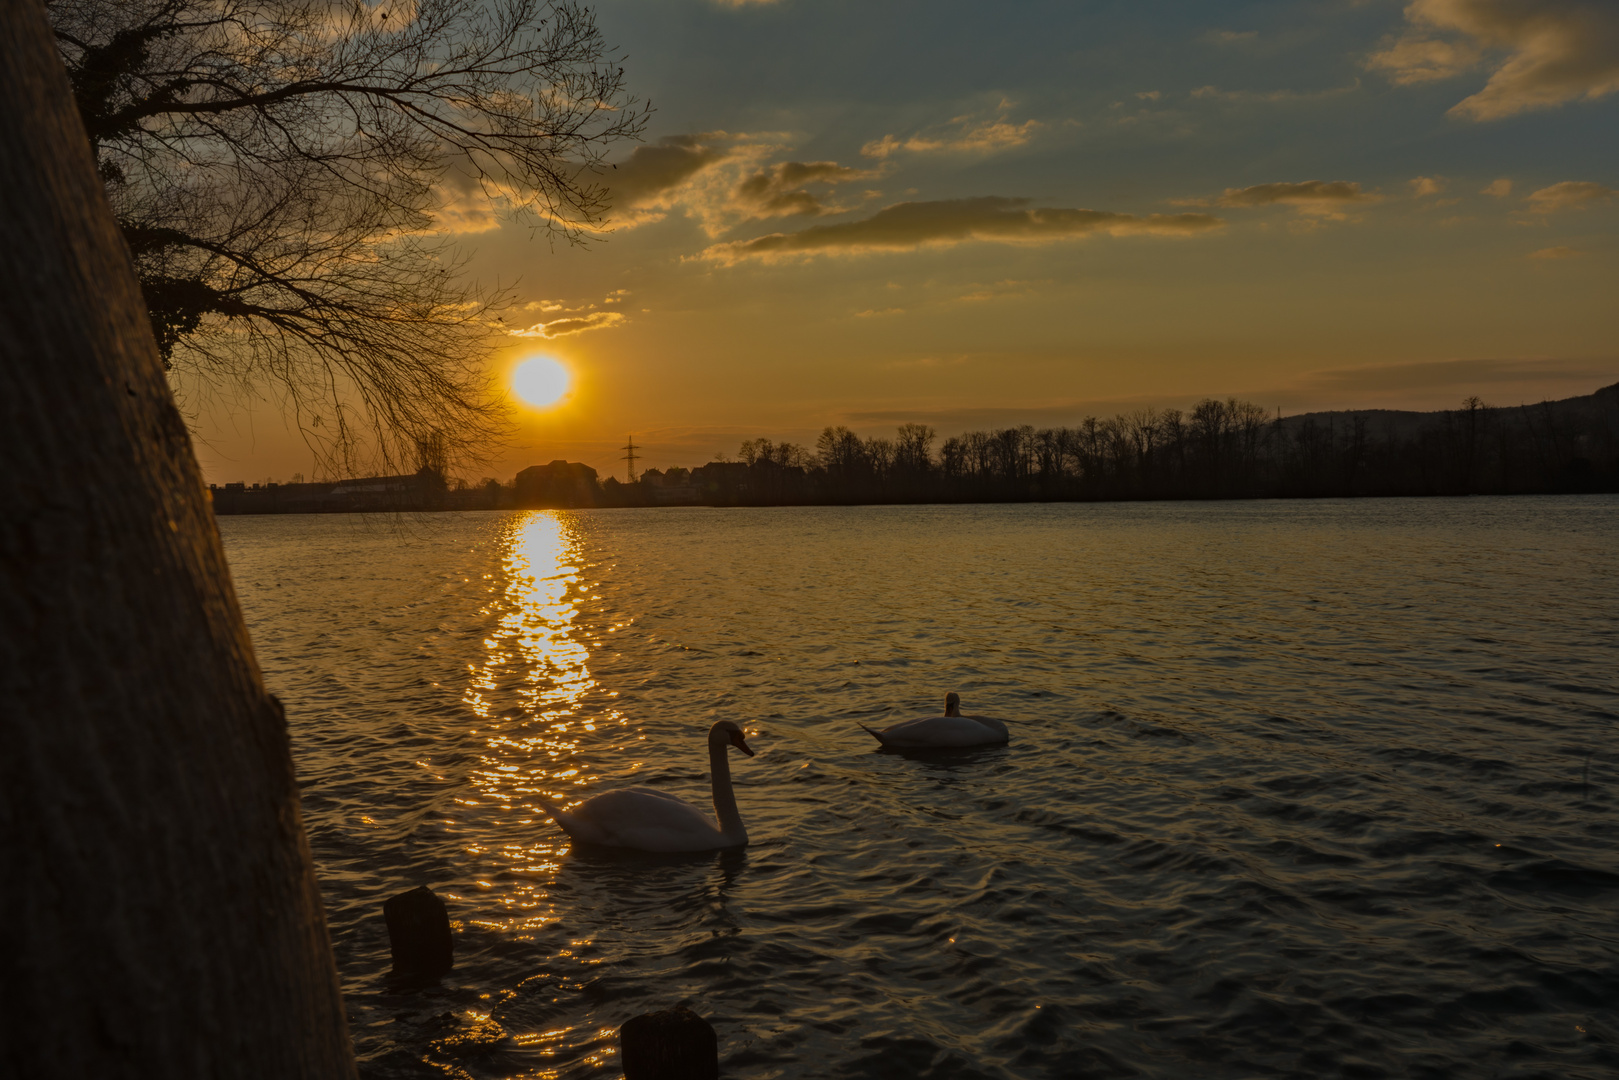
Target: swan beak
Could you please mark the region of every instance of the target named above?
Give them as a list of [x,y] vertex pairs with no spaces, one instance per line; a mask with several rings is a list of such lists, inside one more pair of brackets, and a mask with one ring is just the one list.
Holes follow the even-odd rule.
[[755,756],[754,752],[745,743],[742,733],[738,732],[733,732],[730,736],[730,741],[734,745],[748,756]]

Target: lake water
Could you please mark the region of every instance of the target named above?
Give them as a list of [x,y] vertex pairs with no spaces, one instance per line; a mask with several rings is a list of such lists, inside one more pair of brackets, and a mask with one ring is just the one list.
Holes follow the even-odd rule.
[[[1013,506],[624,510],[417,517],[221,518],[236,584],[270,687],[286,701],[311,835],[364,1077],[616,1077],[615,1028],[634,1014],[684,1001],[714,1023],[729,1078],[1614,1077],[1619,1060],[1619,498],[1579,497]],[[757,757],[731,756],[739,803],[754,843],[744,851],[683,858],[574,852],[533,801],[648,783],[708,806],[705,730],[720,717],[744,724]],[[391,986],[382,900],[422,883],[446,898],[456,926],[456,970],[429,990]],[[947,691],[1012,726],[1010,746],[940,759],[886,754],[859,728],[937,712]]]

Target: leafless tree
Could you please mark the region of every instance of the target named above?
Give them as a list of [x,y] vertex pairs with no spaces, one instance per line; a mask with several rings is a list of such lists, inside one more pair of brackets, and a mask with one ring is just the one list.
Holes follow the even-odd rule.
[[817,440],[818,464],[829,473],[840,478],[863,475],[868,466],[863,440],[846,426],[826,427]]
[[895,441],[878,437],[865,440],[863,449],[865,461],[870,469],[879,477],[888,477],[895,466],[898,451]]
[[897,427],[896,465],[902,470],[917,475],[926,474],[932,467],[931,445],[937,437],[935,430],[926,424],[908,423]]
[[468,283],[451,233],[508,216],[572,242],[605,219],[608,193],[598,179],[605,150],[643,128],[647,110],[626,93],[624,71],[610,55],[588,8],[563,0],[122,0],[48,0],[49,14],[119,227],[134,257],[159,349],[182,387],[273,389],[327,466],[351,466],[362,448],[383,463],[402,466],[428,446],[441,458],[460,458],[499,429],[499,412],[482,364],[506,294]]
[[812,463],[812,456],[804,447],[785,441],[776,444],[766,437],[753,440],[747,440],[740,444],[739,455],[742,462],[750,466],[761,463],[780,468],[806,468]]

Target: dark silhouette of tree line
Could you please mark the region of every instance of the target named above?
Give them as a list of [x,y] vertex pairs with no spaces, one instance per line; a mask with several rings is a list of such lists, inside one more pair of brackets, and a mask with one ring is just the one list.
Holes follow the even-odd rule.
[[1377,410],[1281,416],[1248,401],[1205,399],[1186,411],[1145,409],[1061,427],[1020,426],[964,433],[939,440],[933,427],[911,423],[898,428],[893,438],[864,438],[843,425],[824,429],[814,448],[762,438],[742,442],[738,461],[716,461],[695,469],[650,470],[632,485],[609,479],[600,486],[600,505],[708,504],[731,505],[985,502],[1447,495],[1619,491],[1619,383],[1588,396],[1499,409],[1470,396],[1459,408],[1431,414]]
[[215,513],[325,513],[660,505],[774,505],[1330,497],[1619,492],[1619,383],[1588,396],[1499,409],[1470,396],[1458,409],[1429,413],[1376,410],[1280,416],[1247,401],[1206,399],[1187,411],[1144,409],[1062,427],[1016,426],[939,438],[932,426],[900,425],[893,438],[864,438],[843,425],[824,428],[814,448],[762,438],[742,442],[737,460],[645,472],[634,484],[601,479],[588,465],[560,460],[522,470],[511,483],[448,481],[441,467],[426,464],[414,475],[293,484],[230,484],[212,489]]

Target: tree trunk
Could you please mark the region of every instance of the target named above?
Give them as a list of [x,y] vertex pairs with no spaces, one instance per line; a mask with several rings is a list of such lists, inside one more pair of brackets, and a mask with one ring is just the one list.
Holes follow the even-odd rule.
[[354,1069],[335,971],[302,823],[284,719],[261,683],[186,430],[169,394],[131,264],[110,214],[43,10],[37,0],[0,0],[0,587],[0,951],[8,1002],[0,1013],[0,1050],[7,1075],[34,1077],[351,1077]]

